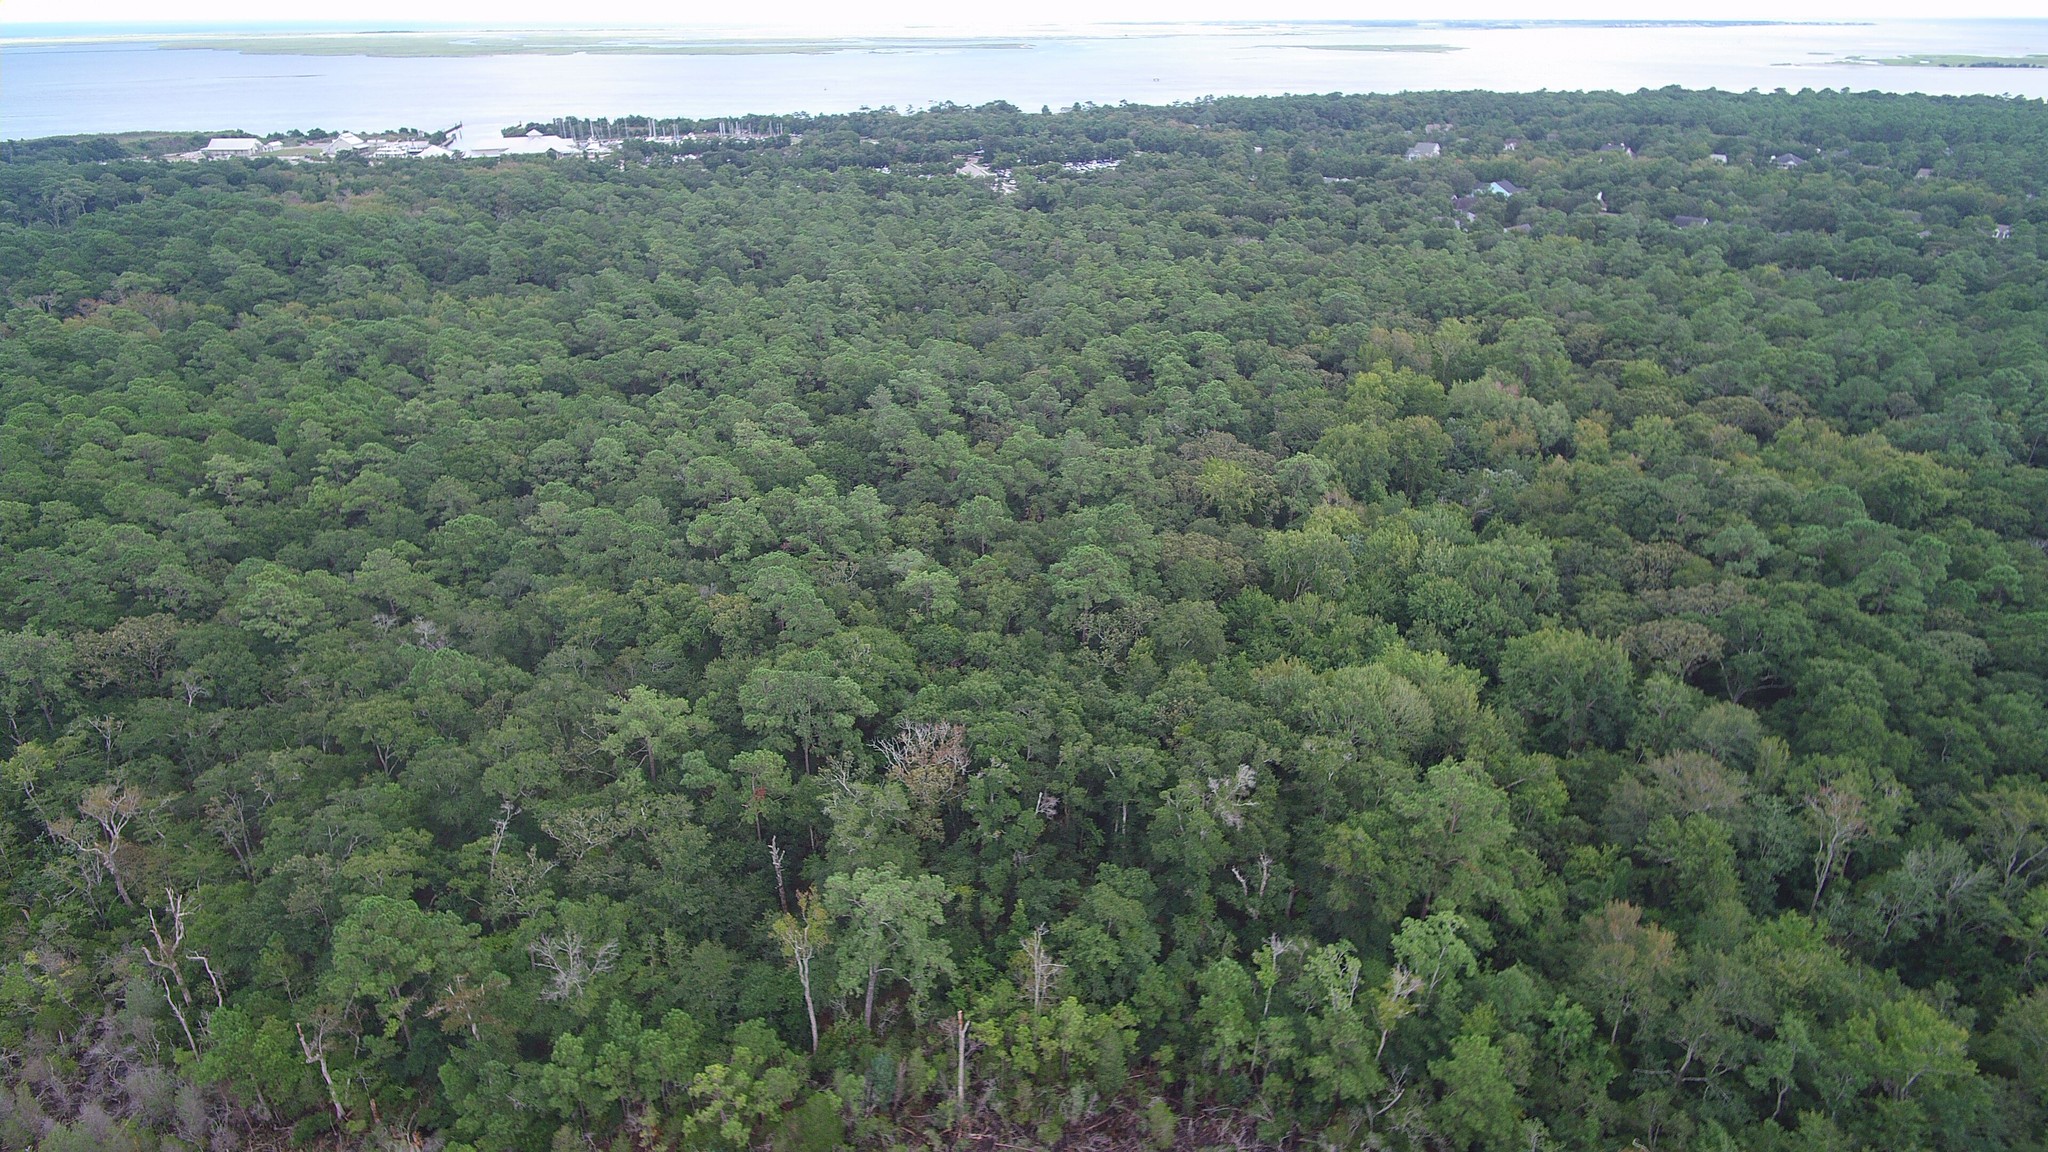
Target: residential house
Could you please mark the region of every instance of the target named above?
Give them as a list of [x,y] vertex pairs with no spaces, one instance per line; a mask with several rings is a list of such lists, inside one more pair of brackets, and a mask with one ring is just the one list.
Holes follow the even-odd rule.
[[1784,153],[1772,157],[1771,162],[1779,168],[1788,170],[1803,166],[1806,162],[1796,154],[1790,153]]
[[1932,168],[1926,167],[1922,167],[1917,170],[1914,179],[1923,181],[1931,179],[1934,173]]
[[1601,153],[1621,154],[1632,159],[1635,155],[1631,146],[1624,143],[1609,143],[1600,147],[1597,151]]
[[240,137],[238,138],[214,138],[200,151],[208,159],[219,159],[252,156],[260,152],[262,141],[254,138]]
[[1479,191],[1484,191],[1502,197],[1511,197],[1524,190],[1507,179],[1503,179],[1490,182],[1481,190],[1475,190],[1475,194]]
[[368,155],[374,159],[392,159],[413,158],[430,155],[453,155],[454,149],[435,145],[424,139],[412,138],[377,142],[369,148]]
[[1999,224],[1994,227],[1993,238],[2000,240],[2010,239],[2012,234],[2012,225]]
[[1436,142],[1420,142],[1408,149],[1404,158],[1409,161],[1437,158],[1441,156],[1442,150],[1441,144]]
[[1729,158],[1727,154],[1721,153],[1710,153],[1709,157],[1710,161],[1724,165],[1729,162]]

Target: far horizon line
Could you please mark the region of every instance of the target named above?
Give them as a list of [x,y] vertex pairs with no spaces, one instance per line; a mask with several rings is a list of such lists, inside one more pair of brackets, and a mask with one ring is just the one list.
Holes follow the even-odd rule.
[[1481,30],[1553,27],[1612,28],[1755,27],[1852,27],[1891,23],[2044,23],[2048,17],[1996,16],[1961,16],[1890,19],[1872,17],[1829,19],[1735,18],[1544,18],[1540,17],[1367,19],[1303,18],[1251,18],[1166,20],[1022,21],[980,24],[914,23],[805,33],[797,24],[728,23],[643,21],[606,23],[551,21],[485,21],[355,22],[332,20],[180,21],[0,21],[0,41],[42,38],[61,30],[85,35],[211,33],[226,31],[271,31],[306,34],[402,35],[411,33],[563,31],[598,32],[664,31],[711,35],[802,36],[813,39],[939,35],[1003,28],[1024,32],[1092,29],[1242,28],[1248,30],[1277,27],[1358,28],[1444,28]]

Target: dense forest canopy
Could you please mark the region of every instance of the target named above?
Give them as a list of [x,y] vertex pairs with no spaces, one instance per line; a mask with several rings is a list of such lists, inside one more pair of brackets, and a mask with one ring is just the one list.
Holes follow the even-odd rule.
[[163,164],[114,139],[15,143],[0,168],[0,876],[9,904],[0,981],[0,1145],[9,1149],[1107,1147],[1482,1149],[2042,1149],[2048,1118],[2048,236],[2048,117],[2027,100],[1668,92],[1624,96],[1451,94],[1263,99],[1025,114],[1006,106],[788,119],[781,137],[630,145],[607,161]]

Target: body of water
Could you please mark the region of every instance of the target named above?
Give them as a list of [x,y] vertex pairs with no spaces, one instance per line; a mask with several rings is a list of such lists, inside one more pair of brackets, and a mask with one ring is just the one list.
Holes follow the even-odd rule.
[[823,52],[409,56],[282,55],[167,47],[150,39],[12,39],[0,44],[0,138],[137,130],[437,129],[457,123],[486,127],[565,115],[732,115],[1008,100],[1022,107],[1189,101],[1203,96],[1448,89],[1629,91],[1673,85],[1730,90],[1823,88],[2048,97],[2048,69],[1881,66],[1850,61],[1930,53],[2011,57],[2048,53],[2048,21],[1881,21],[1854,25],[1670,26],[1526,26],[1305,24],[1148,26],[1003,37],[1002,42],[869,45]]

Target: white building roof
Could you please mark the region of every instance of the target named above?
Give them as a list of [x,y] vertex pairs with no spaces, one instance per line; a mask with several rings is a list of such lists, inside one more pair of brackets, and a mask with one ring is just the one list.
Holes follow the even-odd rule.
[[557,135],[530,135],[506,138],[484,138],[474,141],[464,141],[458,149],[470,155],[482,156],[523,155],[543,155],[551,151],[566,154],[574,154],[583,150],[574,142]]
[[252,152],[260,146],[261,141],[254,138],[241,137],[237,138],[212,138],[203,150],[210,152]]

